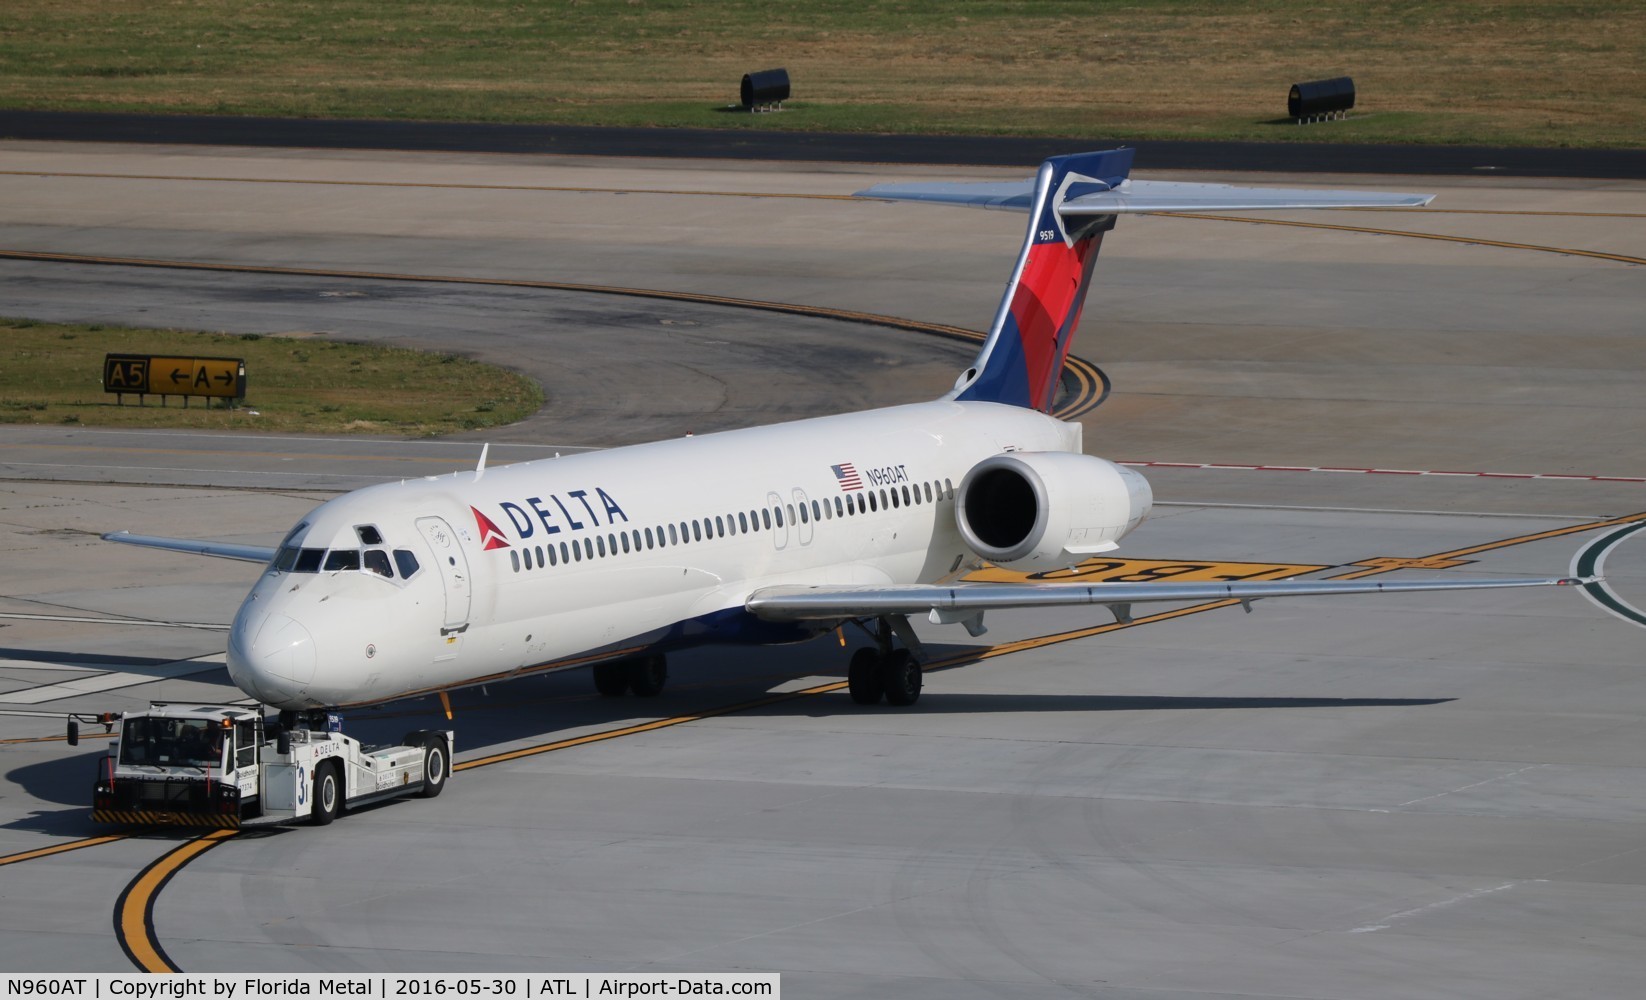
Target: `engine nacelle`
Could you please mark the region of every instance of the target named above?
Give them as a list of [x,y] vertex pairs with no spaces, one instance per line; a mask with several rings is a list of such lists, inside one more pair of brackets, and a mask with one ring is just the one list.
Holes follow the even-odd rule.
[[1027,572],[1039,572],[1071,566],[1093,555],[1114,549],[1118,540],[1142,523],[1152,508],[1152,488],[1139,473],[1093,456],[1060,452],[1016,452],[992,456],[973,467],[964,478],[957,493],[956,516],[961,536],[974,552],[1000,567]]

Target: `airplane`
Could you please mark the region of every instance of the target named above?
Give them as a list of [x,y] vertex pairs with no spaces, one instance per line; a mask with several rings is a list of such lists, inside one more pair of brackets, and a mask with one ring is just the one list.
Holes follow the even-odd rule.
[[985,611],[1017,607],[1103,605],[1124,622],[1134,604],[1279,597],[1545,586],[1588,582],[1578,578],[1003,584],[962,580],[985,563],[1025,573],[1065,568],[1114,549],[1151,513],[1152,488],[1139,472],[1084,453],[1082,426],[1049,415],[1104,237],[1122,213],[1421,206],[1433,196],[1255,188],[1129,179],[1132,148],[1049,157],[1030,181],[879,185],[858,196],[1028,212],[1027,234],[986,339],[973,364],[936,400],[487,468],[484,449],[475,470],[367,487],[320,504],[274,548],[116,533],[108,540],[258,563],[265,567],[232,622],[225,655],[230,678],[246,694],[289,715],[451,691],[538,672],[592,666],[595,686],[604,695],[656,696],[666,684],[668,651],[705,643],[793,643],[857,624],[872,640],[849,657],[847,690],[858,704],[912,705],[923,691],[922,648],[909,620],[917,615],[981,635]]

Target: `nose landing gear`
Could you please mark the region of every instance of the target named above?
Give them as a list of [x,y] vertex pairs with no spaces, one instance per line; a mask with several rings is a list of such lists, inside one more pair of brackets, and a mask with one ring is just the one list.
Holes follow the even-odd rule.
[[[904,615],[880,617],[872,634],[876,642],[876,646],[860,648],[853,653],[848,668],[848,689],[853,702],[867,706],[878,703],[883,697],[888,704],[895,706],[911,706],[919,699],[923,685],[923,673],[919,660],[923,658],[919,643]],[[906,648],[894,648],[893,635],[905,643]]]

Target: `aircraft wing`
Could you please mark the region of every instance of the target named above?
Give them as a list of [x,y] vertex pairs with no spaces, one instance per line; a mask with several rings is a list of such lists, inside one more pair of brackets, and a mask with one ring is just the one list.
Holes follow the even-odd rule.
[[[1320,189],[1247,187],[1219,184],[1126,180],[1110,188],[1069,196],[1058,209],[1061,216],[1072,217],[1131,213],[1399,207],[1417,207],[1428,204],[1435,195]],[[1032,207],[1034,180],[1028,179],[1018,182],[941,182],[878,185],[855,193],[856,197],[949,204],[1001,210],[1029,212]]]
[[277,549],[271,546],[261,546],[137,535],[124,531],[102,534],[103,540],[181,552],[266,564],[273,560]]
[[1244,602],[1277,597],[1401,593],[1571,585],[1591,582],[1593,578],[1566,577],[1393,581],[1348,580],[1262,581],[1223,583],[974,584],[858,586],[854,585],[776,586],[757,590],[746,599],[745,608],[762,619],[778,621],[835,620],[898,614],[927,614],[933,622],[956,622],[990,609],[1079,605],[1110,605],[1120,621],[1130,621],[1130,605],[1151,602],[1202,602],[1228,600]]

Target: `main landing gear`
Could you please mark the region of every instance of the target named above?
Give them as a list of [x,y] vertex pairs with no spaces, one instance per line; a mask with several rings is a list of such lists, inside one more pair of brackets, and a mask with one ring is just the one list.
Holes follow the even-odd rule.
[[[923,672],[917,657],[921,648],[904,615],[877,618],[875,628],[871,633],[876,642],[876,646],[860,648],[853,653],[848,668],[848,687],[851,698],[856,704],[869,705],[878,703],[883,697],[888,704],[895,706],[910,706],[919,699],[923,684]],[[903,640],[907,648],[894,648],[893,636]],[[857,622],[867,631],[868,627],[863,622]]]
[[661,693],[667,679],[667,667],[664,655],[656,654],[649,656],[598,664],[592,668],[596,690],[602,695],[608,697],[618,697],[629,691],[640,697],[654,697]]

